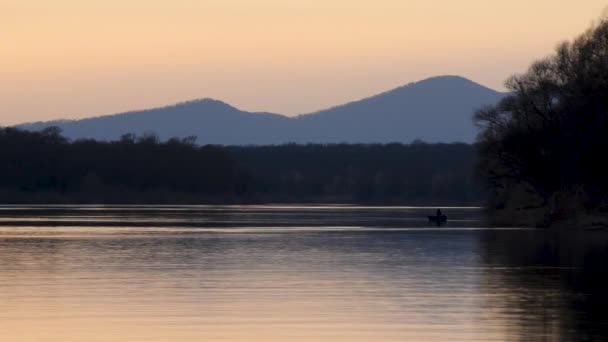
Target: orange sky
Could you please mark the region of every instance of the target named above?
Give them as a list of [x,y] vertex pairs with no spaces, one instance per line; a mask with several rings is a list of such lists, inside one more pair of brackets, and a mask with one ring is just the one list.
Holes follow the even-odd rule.
[[312,111],[369,95],[429,76],[444,74],[458,74],[495,88],[500,88],[503,80],[513,72],[523,71],[532,60],[548,54],[560,40],[572,38],[587,28],[608,3],[604,0],[515,0],[505,1],[483,0],[162,0],[0,0],[0,125],[56,118],[77,118],[157,106],[202,97],[218,98],[243,109],[295,114]]

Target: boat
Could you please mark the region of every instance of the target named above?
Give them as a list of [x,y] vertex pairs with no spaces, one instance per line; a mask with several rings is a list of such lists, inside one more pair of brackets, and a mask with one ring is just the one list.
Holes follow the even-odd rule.
[[445,215],[434,215],[432,216],[428,216],[429,223],[435,223],[439,224],[443,223],[447,223],[447,216]]

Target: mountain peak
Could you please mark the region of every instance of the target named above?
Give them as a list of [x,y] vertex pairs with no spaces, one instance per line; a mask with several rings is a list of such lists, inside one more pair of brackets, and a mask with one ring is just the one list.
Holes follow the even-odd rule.
[[67,138],[94,138],[104,140],[113,140],[126,133],[156,132],[161,138],[180,137],[196,135],[201,143],[236,145],[258,144],[305,143],[368,143],[409,142],[419,139],[429,142],[452,142],[457,141],[472,142],[477,134],[472,122],[473,112],[484,105],[496,103],[505,95],[460,76],[447,75],[433,77],[414,82],[364,99],[310,114],[301,115],[295,118],[269,113],[257,113],[242,111],[220,100],[209,98],[196,99],[158,108],[66,122],[51,122],[20,125],[24,129],[36,130],[55,125],[60,126]]
[[300,118],[312,117],[318,115],[333,115],[338,112],[350,112],[352,108],[366,108],[362,110],[370,114],[372,112],[371,107],[374,107],[376,111],[380,110],[375,104],[390,102],[393,107],[398,106],[407,106],[407,102],[417,101],[427,97],[442,98],[463,96],[470,93],[483,93],[483,98],[492,97],[499,92],[479,84],[464,77],[452,75],[444,75],[442,76],[436,76],[409,83],[387,91],[365,98],[308,114],[304,114],[297,116]]
[[220,108],[226,109],[239,110],[234,107],[220,100],[215,99],[211,98],[202,98],[198,99],[194,99],[176,103],[172,105],[156,108],[154,109],[160,109],[180,107],[202,107],[210,109],[222,109]]
[[422,79],[414,83],[426,82],[441,81],[454,81],[459,82],[474,83],[476,83],[471,80],[465,77],[458,75],[436,75],[438,76],[427,77],[429,78]]
[[482,89],[493,92],[497,91],[473,81],[467,78],[461,76],[455,75],[443,75],[441,76],[437,76],[431,77],[407,84],[393,90],[397,90],[411,88],[448,88],[452,87],[456,88],[463,87],[474,87]]

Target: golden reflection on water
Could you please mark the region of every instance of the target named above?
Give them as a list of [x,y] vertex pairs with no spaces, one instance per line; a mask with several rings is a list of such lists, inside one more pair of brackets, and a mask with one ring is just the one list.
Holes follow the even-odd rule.
[[408,230],[304,229],[251,228],[246,230],[155,227],[6,227],[0,229],[0,330],[5,341],[481,341],[558,340],[565,336],[563,318],[569,311],[564,299],[571,295],[559,285],[561,269],[541,266],[528,268],[487,252],[495,249],[504,254],[501,245],[485,244],[481,231],[429,229]]

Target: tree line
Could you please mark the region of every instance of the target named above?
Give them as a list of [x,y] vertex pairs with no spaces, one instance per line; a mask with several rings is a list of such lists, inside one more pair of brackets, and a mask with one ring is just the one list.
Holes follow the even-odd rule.
[[595,215],[596,220],[608,213],[608,164],[605,159],[608,142],[608,22],[603,20],[571,42],[564,42],[557,47],[554,54],[533,63],[527,72],[512,77],[505,83],[511,94],[496,105],[482,109],[476,114],[475,119],[482,131],[478,141],[480,149],[480,170],[490,189],[489,208],[495,216],[504,213],[512,219],[514,214],[532,219],[530,223],[544,226],[564,220],[584,220],[584,216]]
[[0,203],[233,203],[292,202],[446,204],[480,203],[484,195],[474,176],[477,158],[474,146],[463,144],[428,144],[419,142],[407,145],[399,144],[350,145],[346,144],[323,145],[231,146],[198,146],[194,137],[161,141],[154,135],[124,135],[120,140],[108,142],[89,140],[68,141],[56,127],[37,132],[23,131],[13,128],[0,128]]

